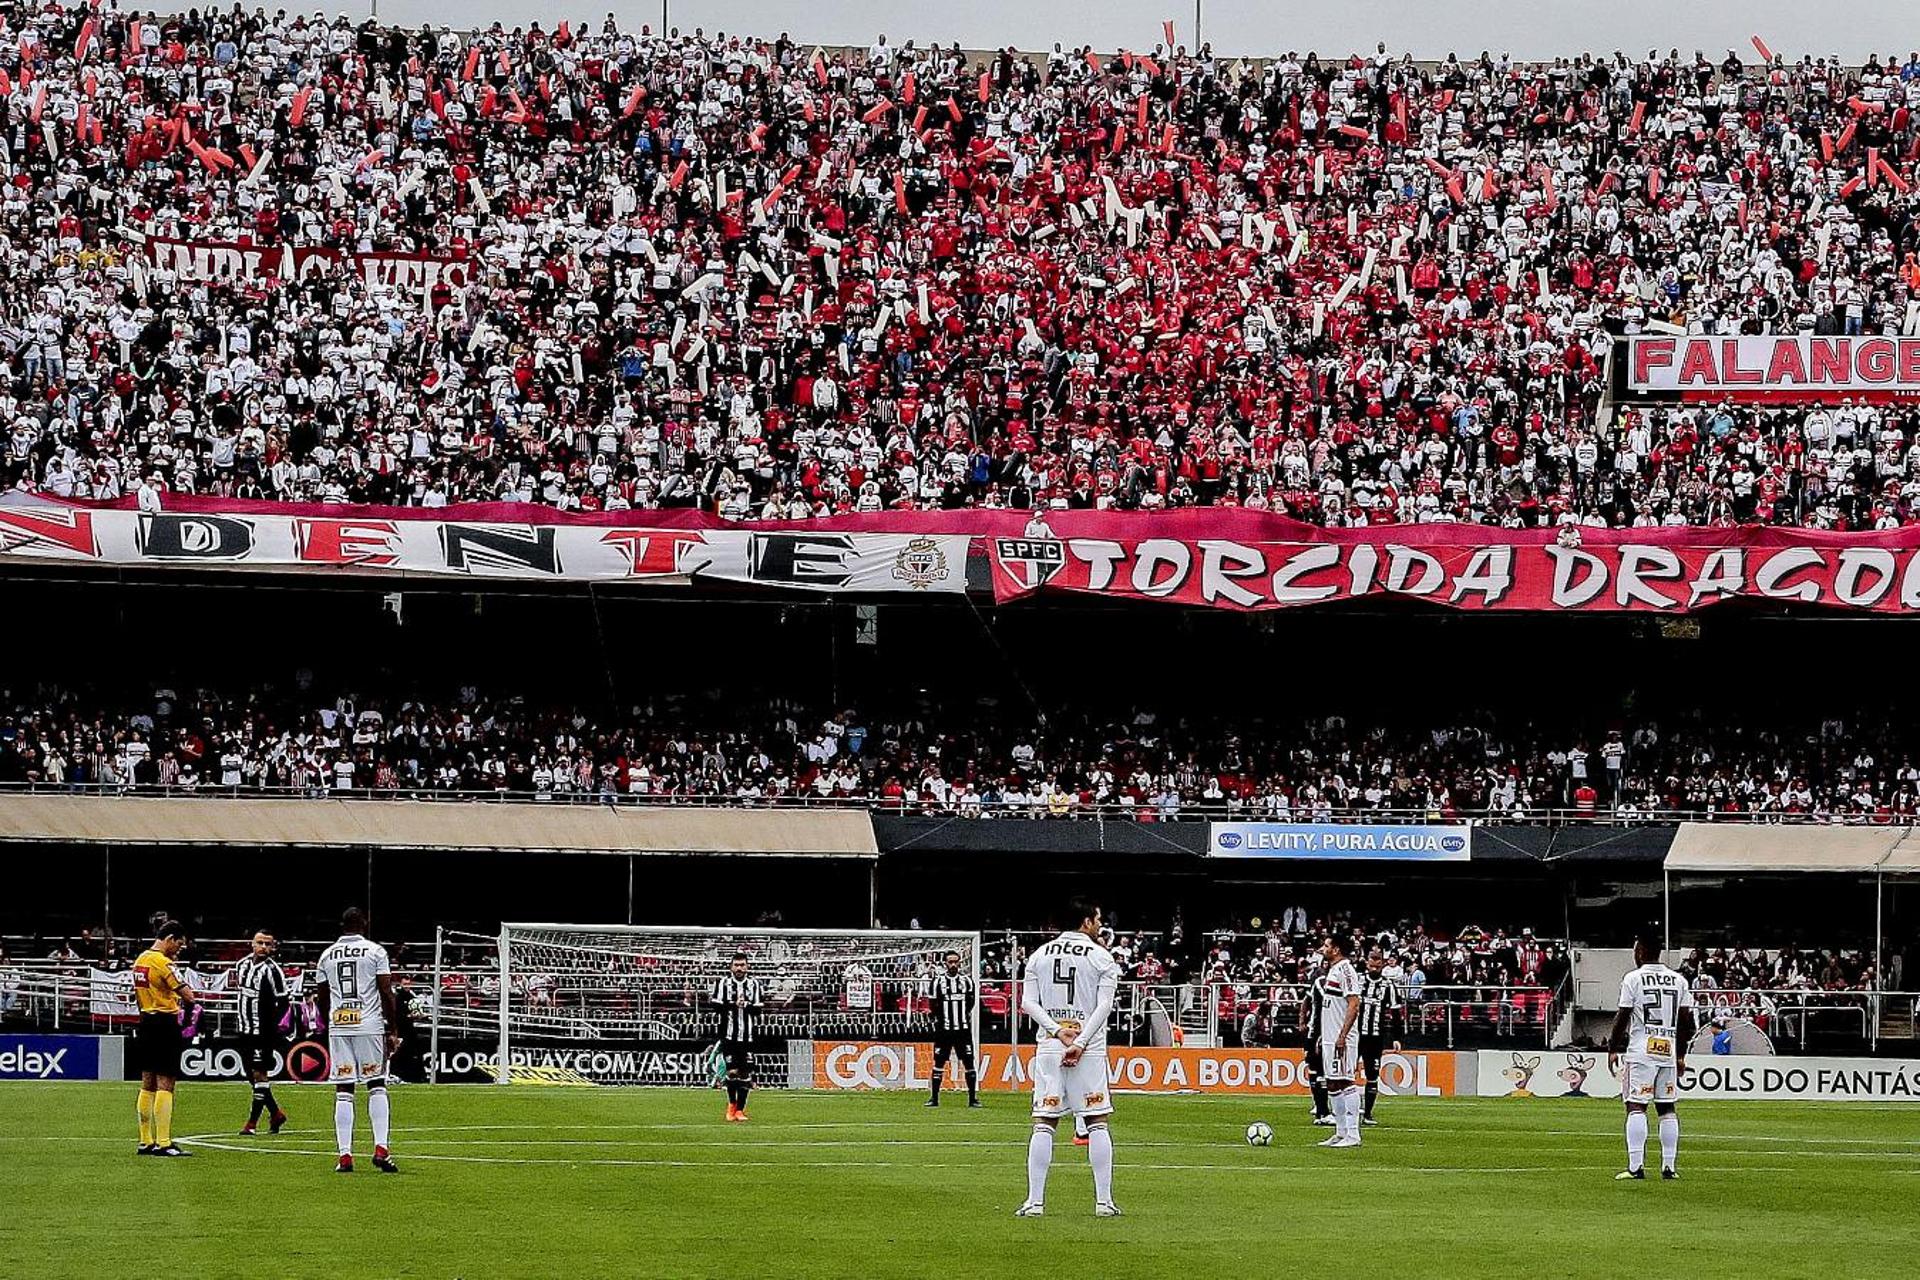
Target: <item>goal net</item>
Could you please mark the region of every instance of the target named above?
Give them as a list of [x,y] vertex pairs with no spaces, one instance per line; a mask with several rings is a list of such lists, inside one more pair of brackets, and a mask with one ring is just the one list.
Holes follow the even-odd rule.
[[926,988],[949,950],[961,954],[961,972],[979,982],[979,934],[932,931],[729,929],[512,923],[503,926],[496,944],[492,989],[498,1033],[501,1082],[540,1068],[558,1069],[596,1084],[712,1084],[720,1014],[708,996],[740,951],[766,993],[754,1047],[756,1078],[767,1085],[811,1078],[810,1045],[812,1040],[924,1040],[932,1035],[935,1015]]

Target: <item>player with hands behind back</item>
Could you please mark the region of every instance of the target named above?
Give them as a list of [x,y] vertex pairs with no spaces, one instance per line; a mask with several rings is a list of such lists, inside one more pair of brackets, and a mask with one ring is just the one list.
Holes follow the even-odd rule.
[[1121,1216],[1112,1199],[1112,1143],[1108,1124],[1112,1108],[1106,1049],[1107,1023],[1113,1007],[1121,967],[1100,941],[1102,923],[1100,907],[1079,897],[1068,905],[1065,933],[1032,951],[1022,981],[1021,1011],[1035,1023],[1039,1035],[1032,1062],[1034,1124],[1028,1147],[1028,1195],[1015,1216],[1041,1217],[1058,1120],[1071,1113],[1086,1120],[1097,1217]]

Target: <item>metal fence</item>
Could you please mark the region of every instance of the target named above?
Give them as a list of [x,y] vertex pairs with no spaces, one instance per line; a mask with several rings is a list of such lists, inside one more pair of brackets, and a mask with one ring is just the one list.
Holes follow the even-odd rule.
[[[1300,1045],[1310,990],[1304,983],[1122,982],[1109,1033],[1116,1045]],[[1920,1039],[1920,992],[1744,988],[1695,990],[1698,1020],[1705,1028],[1722,1018],[1750,1021],[1785,1052],[1818,1051],[1822,1039],[1907,1042]],[[650,985],[606,982],[588,989],[571,977],[565,988],[532,973],[513,978],[510,994],[515,1013],[532,1032],[570,1038],[684,1038],[702,1033],[709,1018],[699,993],[682,982]],[[1566,1012],[1570,989],[1565,981],[1556,989],[1519,985],[1424,985],[1408,990],[1402,1040],[1408,1047],[1449,1048],[1523,1041],[1550,1048]],[[801,1038],[915,1039],[931,1027],[927,1003],[916,981],[877,981],[871,1005],[850,1008],[840,993],[772,991],[767,1023],[776,1033]],[[128,1023],[127,1015],[102,1012],[95,972],[86,962],[25,959],[0,966],[0,1026],[83,1033],[115,1031]],[[396,965],[396,986],[418,1025],[437,1017],[442,1035],[493,1037],[499,1032],[499,977],[492,965],[449,965],[436,976],[428,962]],[[1018,981],[982,977],[980,1023],[983,1041],[1017,1043],[1031,1034],[1020,1026]],[[229,992],[204,993],[198,1029],[204,1036],[236,1033],[237,1001]],[[302,992],[303,965],[288,963],[294,992]],[[231,962],[194,965],[200,973],[221,973]]]
[[419,786],[384,788],[279,788],[258,786],[0,783],[0,794],[166,797],[204,799],[288,800],[341,799],[451,803],[506,803],[658,808],[821,809],[858,808],[889,816],[936,816],[1004,820],[1082,820],[1164,822],[1207,820],[1315,824],[1408,824],[1467,823],[1532,826],[1644,826],[1692,821],[1736,825],[1913,825],[1870,813],[1726,813],[1703,809],[1646,809],[1602,805],[1592,809],[1556,805],[1520,810],[1337,806],[1292,809],[1266,802],[1062,803],[1042,798],[944,803],[922,798],[891,800],[874,797],[827,795],[740,796],[717,793],[670,794],[585,791],[458,790]]

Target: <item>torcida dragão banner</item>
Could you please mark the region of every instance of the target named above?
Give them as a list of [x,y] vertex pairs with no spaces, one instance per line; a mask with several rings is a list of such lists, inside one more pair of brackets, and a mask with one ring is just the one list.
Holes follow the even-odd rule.
[[[1005,602],[1040,593],[1075,593],[1242,610],[1284,608],[1360,598],[1400,596],[1465,610],[1689,612],[1741,597],[1886,613],[1920,611],[1920,530],[1848,534],[1770,528],[1586,529],[1511,531],[1455,525],[1393,526],[1341,532],[1223,512],[1215,530],[1198,518],[1179,520],[1162,536],[1144,536],[1154,526],[1120,517],[1073,520],[1073,532],[1044,538],[1004,537],[989,539],[996,599]],[[1260,537],[1264,525],[1290,526],[1287,537]]]

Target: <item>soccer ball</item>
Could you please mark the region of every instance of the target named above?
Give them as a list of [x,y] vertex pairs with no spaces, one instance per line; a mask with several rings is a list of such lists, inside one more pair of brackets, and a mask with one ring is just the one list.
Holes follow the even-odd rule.
[[1270,1145],[1273,1138],[1273,1131],[1267,1123],[1258,1121],[1248,1125],[1245,1131],[1245,1137],[1248,1144],[1255,1147],[1264,1147]]

